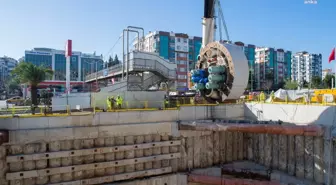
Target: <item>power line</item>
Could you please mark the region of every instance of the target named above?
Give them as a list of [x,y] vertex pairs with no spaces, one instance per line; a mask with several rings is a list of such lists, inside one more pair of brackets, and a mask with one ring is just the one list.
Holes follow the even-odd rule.
[[105,61],[106,59],[106,57],[109,56],[107,55],[111,53],[111,52],[119,41],[122,37],[123,36],[119,36],[118,40],[115,42],[115,43],[106,54],[105,57]]

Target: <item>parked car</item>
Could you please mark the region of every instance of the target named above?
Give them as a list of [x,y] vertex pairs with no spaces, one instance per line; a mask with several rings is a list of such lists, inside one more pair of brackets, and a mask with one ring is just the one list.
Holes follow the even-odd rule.
[[8,104],[14,104],[16,106],[20,106],[24,105],[25,99],[21,98],[23,97],[18,96],[14,96],[14,97],[7,99],[6,102]]

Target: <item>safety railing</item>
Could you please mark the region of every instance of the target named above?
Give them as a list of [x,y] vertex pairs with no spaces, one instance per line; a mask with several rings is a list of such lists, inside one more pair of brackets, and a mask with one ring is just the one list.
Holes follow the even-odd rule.
[[[163,76],[168,79],[176,79],[176,69],[170,69],[165,65],[158,61],[161,60],[165,60],[160,57],[155,55],[150,55],[155,59],[146,59],[133,57],[132,53],[130,53],[131,58],[130,56],[129,65],[130,63],[129,70],[132,71],[134,70],[139,71],[152,71],[157,73]],[[122,71],[122,64],[117,64],[119,65],[112,66],[107,69],[100,70],[100,71],[87,75],[85,78],[86,81],[103,78],[107,76],[116,75],[120,73],[121,75]],[[107,70],[107,74],[104,74],[104,70],[105,71]],[[126,68],[127,66],[125,65],[125,71],[126,73]],[[171,63],[167,62],[168,66],[169,65]]]
[[305,97],[299,98],[296,100],[295,101],[291,100],[287,97],[285,97],[285,100],[279,99],[275,97],[267,96],[264,98],[259,97],[261,96],[255,96],[251,97],[247,96],[245,96],[239,100],[242,102],[246,102],[245,103],[251,102],[267,104],[288,104],[307,105],[326,106],[335,106],[336,104],[336,102],[328,102],[323,100],[323,98],[317,98],[317,96],[314,96],[309,99],[308,99]]
[[106,104],[102,106],[103,105],[97,106],[93,106],[95,107],[94,111],[97,112],[101,112],[105,111],[110,112],[129,111],[142,111],[159,110],[163,110],[169,108],[174,108],[176,109],[177,107],[170,106],[168,107],[165,103],[165,101],[161,100],[163,101],[123,101],[121,105],[119,105],[116,103],[110,104],[108,105],[106,101]]
[[41,106],[34,107],[28,106],[14,106],[0,109],[0,118],[21,117],[34,117],[51,116],[55,117],[60,116],[79,115],[83,115],[92,114],[92,108],[88,109],[82,109],[74,107],[72,107],[68,105],[46,106],[41,105]]

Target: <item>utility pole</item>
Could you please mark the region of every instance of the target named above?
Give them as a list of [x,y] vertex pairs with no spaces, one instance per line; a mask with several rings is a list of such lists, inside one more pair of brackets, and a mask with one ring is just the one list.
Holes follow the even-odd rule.
[[66,93],[67,101],[67,105],[69,105],[68,95],[70,94],[70,60],[72,53],[72,40],[67,40],[66,45],[65,55],[66,59]]
[[98,90],[99,85],[98,84],[98,65],[97,67],[98,62],[96,60],[96,85]]

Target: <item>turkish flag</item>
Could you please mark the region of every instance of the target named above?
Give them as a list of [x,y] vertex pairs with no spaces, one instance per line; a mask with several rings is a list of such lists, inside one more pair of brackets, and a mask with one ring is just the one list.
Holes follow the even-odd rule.
[[335,60],[335,48],[334,48],[331,53],[329,57],[328,63],[329,61],[329,63],[334,60]]

